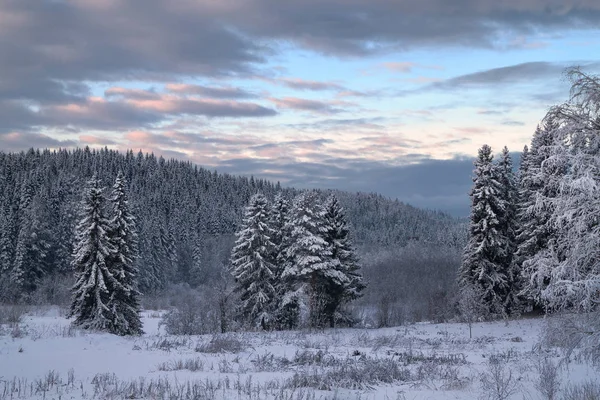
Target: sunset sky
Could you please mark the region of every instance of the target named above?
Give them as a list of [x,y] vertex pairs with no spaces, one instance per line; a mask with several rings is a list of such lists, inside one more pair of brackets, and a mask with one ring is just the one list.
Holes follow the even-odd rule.
[[479,146],[487,142],[498,152],[504,144],[517,153],[528,143],[535,128],[549,106],[567,99],[569,87],[562,74],[567,66],[580,65],[593,74],[600,70],[600,3],[596,0],[567,1],[529,0],[418,0],[173,0],[0,0],[0,150],[17,151],[32,147],[49,148],[90,146],[140,150],[189,161],[222,172],[253,175],[300,187],[329,187],[350,190],[374,191],[420,206],[445,210],[456,215],[467,215],[472,160]]

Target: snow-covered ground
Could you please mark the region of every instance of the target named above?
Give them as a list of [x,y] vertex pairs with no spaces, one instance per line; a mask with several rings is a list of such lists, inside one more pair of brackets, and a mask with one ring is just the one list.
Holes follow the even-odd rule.
[[[5,326],[0,332],[0,400],[22,398],[68,399],[91,398],[274,399],[472,399],[494,395],[484,388],[486,382],[506,384],[514,399],[543,399],[536,387],[540,375],[538,367],[545,357],[555,364],[562,360],[559,352],[538,347],[539,333],[545,323],[544,319],[525,319],[512,321],[473,324],[473,339],[469,339],[468,325],[455,323],[439,324],[424,323],[387,329],[341,329],[312,332],[241,333],[213,336],[169,336],[159,327],[160,313],[145,311],[143,319],[146,333],[143,337],[126,338],[105,334],[83,332],[69,328],[69,321],[54,308],[41,314],[26,316],[18,331]],[[582,363],[572,362],[559,369],[561,385],[598,380],[598,371]],[[498,361],[497,375],[492,374],[490,359]]]

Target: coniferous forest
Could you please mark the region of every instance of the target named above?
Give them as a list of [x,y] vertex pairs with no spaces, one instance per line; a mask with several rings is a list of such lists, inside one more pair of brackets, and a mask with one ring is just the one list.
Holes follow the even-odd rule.
[[[72,151],[31,150],[19,153],[0,153],[0,301],[42,304],[72,304],[72,287],[83,291],[82,265],[90,260],[79,259],[81,242],[92,194],[102,203],[98,207],[107,230],[115,230],[117,183],[128,198],[127,211],[133,220],[135,240],[126,242],[136,252],[114,267],[124,275],[134,271],[142,301],[166,301],[165,307],[181,302],[185,293],[208,302],[207,309],[214,310],[217,330],[232,329],[231,323],[268,327],[293,327],[303,321],[312,325],[350,324],[356,318],[377,326],[387,326],[409,320],[446,317],[450,311],[443,299],[454,297],[455,275],[465,235],[464,222],[439,212],[423,210],[374,194],[333,191],[302,191],[259,179],[219,174],[188,163],[140,153],[85,148]],[[264,259],[251,261],[245,259],[244,250],[256,255],[243,241],[256,241]],[[247,293],[240,285],[263,278],[258,293]],[[113,244],[98,244],[110,261],[109,246],[120,246],[108,232],[107,240]],[[247,263],[257,266],[249,277],[241,269]],[[435,281],[421,280],[423,270],[437,277]],[[263,229],[264,242],[254,236],[252,229]],[[284,307],[295,317],[286,319],[280,313]],[[285,300],[279,304],[272,303],[273,298]],[[328,298],[323,298],[322,293],[334,293]]]

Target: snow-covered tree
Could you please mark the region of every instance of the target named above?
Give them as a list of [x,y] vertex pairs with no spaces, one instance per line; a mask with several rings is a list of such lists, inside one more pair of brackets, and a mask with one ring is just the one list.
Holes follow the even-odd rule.
[[521,191],[522,195],[519,218],[521,227],[517,239],[518,244],[517,257],[521,261],[522,287],[521,295],[537,306],[543,306],[541,295],[549,282],[551,272],[555,265],[556,256],[555,252],[557,236],[556,227],[552,217],[555,211],[556,200],[559,195],[562,178],[566,172],[567,164],[563,142],[564,137],[558,120],[550,114],[545,120],[543,126],[537,129],[534,135],[527,159],[527,170],[521,178]]
[[98,177],[93,177],[83,198],[81,219],[76,228],[76,243],[74,251],[73,265],[76,275],[76,282],[73,288],[73,295],[70,310],[70,316],[74,317],[73,325],[83,328],[118,333],[116,325],[118,318],[110,304],[112,295],[117,291],[126,291],[110,267],[110,260],[114,256],[116,249],[109,237],[111,230],[110,222],[105,214],[105,198]]
[[302,193],[294,199],[287,229],[290,235],[286,240],[286,263],[281,277],[288,281],[291,289],[286,295],[286,299],[294,299],[299,302],[300,309],[305,309],[308,313],[308,323],[313,327],[323,326],[327,321],[324,309],[328,298],[324,293],[327,283],[334,278],[342,284],[346,284],[348,279],[345,275],[336,270],[331,257],[332,255],[330,247],[324,237],[327,231],[323,211],[316,192],[312,191]]
[[488,145],[484,145],[479,149],[478,157],[474,163],[474,170],[473,187],[470,194],[472,204],[471,208],[469,238],[464,251],[463,261],[459,273],[459,285],[464,288],[471,287],[481,295],[481,302],[486,305],[489,316],[506,316],[506,306],[510,285],[509,277],[505,267],[507,238],[502,225],[502,219],[505,212],[505,205],[502,200],[503,187],[497,179],[496,167],[493,163],[492,149]]
[[552,154],[553,166],[560,166],[560,185],[558,194],[553,203],[553,213],[550,220],[556,231],[556,239],[551,242],[544,261],[552,267],[548,271],[548,283],[541,291],[541,298],[549,309],[570,309],[589,311],[597,309],[600,298],[600,78],[584,74],[578,68],[569,72],[573,85],[569,102],[552,108],[548,116],[562,121],[556,135],[560,140],[555,143]]
[[137,335],[143,333],[140,315],[140,308],[139,293],[137,287],[137,269],[135,265],[135,259],[137,255],[137,234],[135,224],[135,219],[131,212],[126,191],[126,180],[120,171],[115,180],[110,199],[113,217],[110,221],[109,239],[114,248],[114,252],[107,260],[110,273],[120,283],[115,285],[107,306],[111,309],[111,313],[115,318],[112,327],[113,332],[122,335]]
[[344,212],[335,195],[330,195],[323,207],[323,215],[325,226],[325,238],[331,253],[332,268],[324,274],[325,280],[323,294],[327,299],[324,309],[325,317],[332,328],[335,324],[336,320],[340,318],[339,309],[342,304],[347,303],[360,297],[362,291],[366,286],[359,271],[360,268],[356,254],[350,239],[350,234]]
[[268,328],[273,321],[273,303],[276,289],[273,287],[275,266],[271,263],[274,245],[271,240],[272,230],[269,226],[269,207],[266,197],[261,194],[255,194],[250,200],[240,230],[236,233],[237,239],[231,254],[232,274],[236,281],[236,289],[239,293],[241,301],[240,312],[243,319],[249,324],[256,327]]
[[508,291],[504,306],[506,314],[511,314],[519,311],[519,303],[518,294],[520,290],[520,270],[513,261],[513,256],[516,250],[517,220],[518,191],[511,156],[507,147],[505,145],[497,163],[496,173],[498,182],[500,186],[499,200],[502,204],[502,211],[499,215],[500,228],[499,226],[500,235],[504,240],[503,246],[504,258],[501,266],[507,277]]

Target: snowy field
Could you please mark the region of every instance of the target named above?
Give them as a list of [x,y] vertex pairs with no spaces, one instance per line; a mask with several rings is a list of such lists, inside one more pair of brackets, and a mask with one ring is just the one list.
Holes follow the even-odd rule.
[[[562,359],[557,349],[540,349],[538,336],[546,321],[538,319],[473,324],[473,339],[469,339],[468,325],[455,323],[439,324],[424,323],[387,329],[341,329],[313,332],[240,333],[223,335],[183,336],[165,335],[160,323],[160,312],[144,312],[143,319],[146,335],[135,338],[126,338],[105,334],[83,332],[69,328],[69,322],[56,308],[27,315],[19,328],[4,326],[0,331],[0,399],[78,399],[83,398],[116,399],[129,398],[170,399],[465,399],[488,398],[533,399],[545,398],[538,389],[544,359],[555,365]],[[574,361],[558,368],[560,386],[598,380],[598,370]]]

